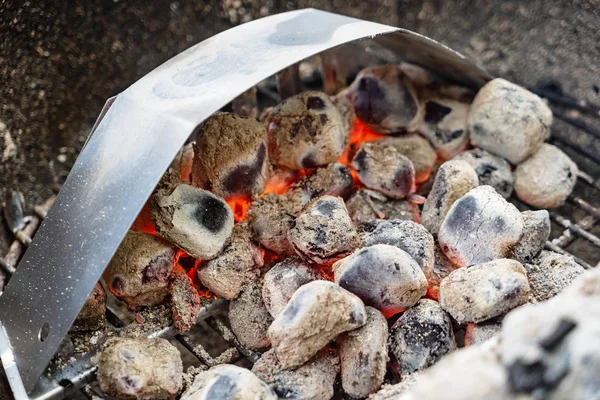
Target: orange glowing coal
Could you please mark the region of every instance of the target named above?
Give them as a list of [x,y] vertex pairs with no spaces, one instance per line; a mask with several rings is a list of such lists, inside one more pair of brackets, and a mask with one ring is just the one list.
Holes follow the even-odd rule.
[[153,221],[151,217],[151,214],[149,202],[148,200],[146,203],[136,218],[136,219],[131,227],[131,230],[142,232],[150,233],[156,235],[156,229]]

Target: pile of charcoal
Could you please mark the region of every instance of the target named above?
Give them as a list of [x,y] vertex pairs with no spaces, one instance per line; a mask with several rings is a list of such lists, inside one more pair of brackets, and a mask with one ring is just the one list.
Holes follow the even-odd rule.
[[[299,92],[257,116],[218,112],[197,129],[195,141],[184,148],[152,195],[146,210],[152,221],[137,220],[102,277],[110,292],[134,309],[170,305],[174,326],[183,333],[193,327],[206,293],[229,300],[229,324],[239,343],[261,355],[250,370],[229,363],[198,370],[185,383],[180,353],[166,340],[123,336],[107,340],[98,359],[98,378],[103,392],[119,398],[244,399],[329,399],[336,395],[354,399],[438,399],[587,398],[600,392],[598,334],[600,306],[600,273],[588,273],[570,257],[543,250],[551,229],[547,210],[521,212],[506,199],[513,194],[535,208],[559,207],[573,190],[578,172],[576,164],[558,148],[544,142],[549,138],[553,115],[543,99],[501,78],[490,81],[477,92],[447,83],[434,74],[411,64],[372,66],[360,72],[352,84],[334,97],[315,91]],[[77,329],[99,329],[105,295],[99,285],[78,319]]]

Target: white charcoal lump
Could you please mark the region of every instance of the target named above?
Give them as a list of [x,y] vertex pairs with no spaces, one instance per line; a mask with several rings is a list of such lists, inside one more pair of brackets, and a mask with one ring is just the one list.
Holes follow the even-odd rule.
[[497,319],[492,319],[478,324],[468,324],[466,328],[465,334],[464,341],[465,346],[471,346],[476,345],[482,343],[491,338],[499,335],[501,331],[502,327],[501,320]]
[[414,305],[427,291],[427,280],[418,263],[406,252],[397,247],[385,244],[377,244],[357,250],[351,255],[339,261],[333,265],[334,279],[340,286],[357,295],[367,304],[381,311],[387,316],[395,314]]
[[459,323],[478,323],[500,315],[528,301],[530,289],[525,268],[518,261],[507,259],[500,259],[486,263],[473,265],[457,269],[450,274],[441,282],[439,296],[440,305]]
[[560,254],[550,251],[543,251],[529,263],[524,264],[529,280],[533,297],[538,301],[542,301],[547,300],[555,296],[566,288],[578,277],[586,270],[570,256]]
[[454,203],[448,212],[440,228],[438,235],[438,241],[443,251],[454,265],[459,266],[482,263],[507,256],[520,239],[523,233],[523,217],[517,208],[502,197],[491,186],[480,186],[468,192]]
[[423,207],[421,216],[423,226],[434,235],[438,233],[441,225],[446,215],[454,203],[472,189],[478,186],[479,182],[476,172],[470,165],[463,161],[450,160],[442,164],[437,171],[433,185]]
[[253,282],[247,286],[239,296],[235,299],[231,300],[228,313],[231,329],[241,344],[251,349],[256,350],[267,348],[270,344],[267,334],[268,329],[273,320],[263,301],[262,292],[262,286],[260,282]]
[[538,210],[534,211],[526,211],[522,212],[524,224],[523,236],[515,246],[512,251],[512,257],[522,263],[530,262],[533,258],[541,252],[550,234],[551,228],[549,213],[545,210]]
[[346,202],[349,215],[354,223],[358,224],[382,218],[389,219],[411,220],[416,222],[420,222],[420,213],[418,205],[407,200],[400,200],[388,198],[380,193],[367,189],[358,189]]
[[366,306],[367,316],[365,325],[360,328],[339,335],[336,341],[340,355],[342,387],[346,393],[354,398],[363,398],[376,391],[381,385],[384,379],[388,357],[388,327],[386,319],[378,310]]
[[505,198],[509,197],[513,190],[513,182],[514,180],[510,164],[503,158],[495,155],[485,150],[476,148],[463,152],[452,159],[455,160],[463,160],[470,164],[478,175],[479,184],[492,186],[495,190]]
[[366,318],[366,311],[363,302],[356,296],[332,282],[319,280],[308,283],[300,287],[294,294],[284,309],[273,322],[268,331],[268,335],[282,365],[286,369],[298,367],[307,361],[340,333],[357,328],[365,324]]
[[530,205],[540,208],[554,208],[563,204],[574,188],[578,172],[578,167],[565,153],[555,146],[548,144],[543,144],[532,156],[518,165],[515,171],[515,192],[520,199]]
[[468,126],[471,143],[475,146],[505,158],[512,164],[519,164],[537,151],[542,144],[550,136],[550,127],[552,123],[552,112],[541,98],[525,89],[501,78],[497,78],[489,82],[480,89],[472,103],[468,118]]
[[417,134],[407,134],[403,135],[384,139],[380,141],[382,145],[395,148],[401,154],[408,158],[411,162],[415,170],[415,181],[417,184],[427,181],[436,159],[436,154],[428,140]]
[[286,193],[286,197],[299,196],[301,204],[306,204],[311,200],[319,196],[323,196],[327,195],[337,197],[348,198],[352,192],[354,181],[350,169],[346,166],[339,163],[332,163],[325,167],[315,169],[292,184]]
[[438,156],[444,160],[449,160],[462,151],[467,147],[469,139],[467,128],[467,118],[470,105],[465,102],[436,95],[431,95],[426,98],[424,102],[424,120],[418,131],[432,143],[437,152]]

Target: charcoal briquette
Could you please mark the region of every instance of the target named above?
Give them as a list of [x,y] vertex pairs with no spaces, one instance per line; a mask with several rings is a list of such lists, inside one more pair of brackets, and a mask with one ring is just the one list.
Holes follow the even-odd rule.
[[357,189],[346,202],[347,209],[350,217],[356,225],[382,218],[389,219],[407,220],[416,222],[420,222],[420,213],[418,205],[407,200],[400,200],[388,198],[380,193],[367,189]]
[[417,134],[408,134],[381,140],[382,145],[395,148],[401,154],[408,158],[411,162],[415,170],[415,183],[419,184],[427,180],[430,174],[436,159],[436,153],[428,140]]
[[433,272],[429,278],[428,276],[428,294],[432,297],[437,300],[439,297],[439,287],[443,279],[447,277],[455,268],[448,258],[445,255],[437,243],[436,244],[434,250],[434,265]]
[[471,346],[479,344],[499,335],[501,331],[502,327],[501,320],[494,319],[486,321],[476,324],[467,324],[466,331],[464,341],[465,346]]
[[231,325],[231,329],[241,344],[251,349],[256,350],[267,348],[270,344],[267,334],[268,329],[273,320],[266,307],[263,301],[262,290],[262,282],[256,281],[247,286],[237,298],[230,301],[229,306],[229,320]]
[[551,227],[549,213],[545,210],[528,211],[522,212],[524,225],[522,238],[515,246],[512,251],[511,257],[522,263],[528,263],[541,252],[550,235]]
[[317,197],[327,195],[347,199],[350,195],[352,191],[354,183],[350,169],[342,164],[336,163],[332,163],[325,167],[315,169],[292,184],[286,193],[287,197],[299,197],[303,205]]
[[181,332],[188,332],[195,323],[201,308],[201,301],[200,296],[191,279],[184,271],[178,271],[173,273],[169,289],[171,296],[171,308],[174,327]]
[[191,184],[192,180],[192,171],[194,156],[194,150],[195,142],[186,144],[182,147],[176,157],[171,164],[170,168],[178,173],[181,182],[187,183]]
[[105,326],[106,320],[106,293],[99,281],[94,287],[91,294],[88,297],[77,317],[70,329],[70,332],[88,332],[100,330]]
[[467,118],[470,106],[469,104],[461,101],[436,95],[429,95],[424,101],[424,117],[423,122],[418,131],[429,140],[435,149],[438,156],[444,160],[449,160],[465,149],[468,145],[469,141],[469,137],[467,129]]
[[416,381],[416,377],[418,377],[418,373],[416,374],[406,375],[402,378],[401,382],[394,384],[384,384],[377,393],[371,394],[368,398],[368,400],[398,400],[400,395],[408,391]]
[[570,256],[544,250],[530,262],[524,264],[527,274],[533,297],[538,301],[542,301],[547,300],[555,296],[566,288],[578,277],[584,273],[585,269]]
[[509,197],[513,190],[513,176],[510,165],[504,158],[495,155],[485,150],[476,148],[463,152],[452,159],[465,161],[471,165],[477,174],[480,185],[487,185],[491,186],[500,194],[505,198]]

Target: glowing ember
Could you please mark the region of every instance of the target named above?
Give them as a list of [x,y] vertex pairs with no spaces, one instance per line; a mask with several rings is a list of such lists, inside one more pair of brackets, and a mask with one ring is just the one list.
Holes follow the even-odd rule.
[[142,232],[150,233],[156,235],[156,229],[153,221],[151,217],[151,213],[150,209],[149,200],[144,206],[138,215],[131,227],[131,230]]
[[226,200],[232,210],[234,215],[234,219],[236,223],[247,219],[247,213],[251,203],[251,199],[247,197],[233,197]]

